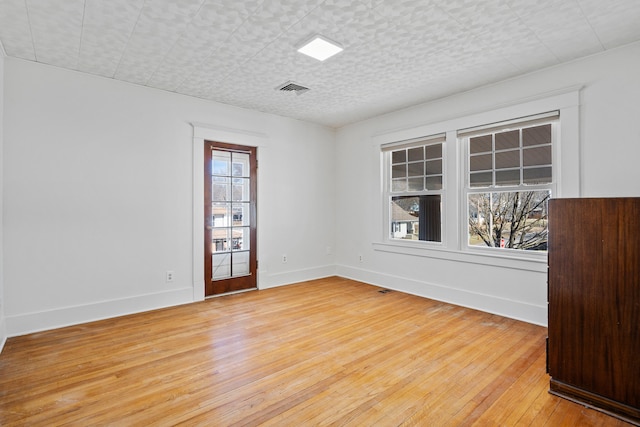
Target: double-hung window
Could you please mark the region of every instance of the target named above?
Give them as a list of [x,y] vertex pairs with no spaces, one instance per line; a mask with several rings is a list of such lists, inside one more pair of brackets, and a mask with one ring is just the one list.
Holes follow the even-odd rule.
[[548,235],[548,200],[553,197],[581,197],[580,185],[579,90],[572,88],[554,94],[470,114],[381,133],[373,136],[374,147],[381,160],[381,224],[384,228],[381,241],[373,244],[375,250],[439,259],[467,261],[539,271],[546,258]]
[[444,187],[444,179],[443,144],[445,140],[444,135],[438,135],[414,141],[390,144],[383,147],[384,158],[388,179],[385,180],[385,204],[388,210],[387,214],[389,238],[395,240],[408,240],[438,242],[442,242],[442,202]]
[[466,149],[465,186],[463,196],[466,212],[467,246],[472,247],[483,247],[543,251],[547,250],[547,203],[554,189],[553,149],[559,113],[555,112],[458,132],[458,139]]

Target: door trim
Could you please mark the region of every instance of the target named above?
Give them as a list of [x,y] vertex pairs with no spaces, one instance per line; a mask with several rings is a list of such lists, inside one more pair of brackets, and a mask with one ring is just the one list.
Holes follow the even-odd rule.
[[[265,165],[259,158],[265,153],[263,149],[268,147],[269,138],[266,134],[194,122],[190,123],[193,128],[192,152],[193,156],[192,170],[193,174],[193,191],[192,195],[193,203],[192,209],[193,219],[192,249],[193,301],[201,301],[205,299],[204,248],[204,229],[202,225],[204,221],[204,148],[205,140],[211,140],[239,145],[259,147],[257,159],[260,163],[257,174],[258,188],[257,222],[258,226],[257,245],[257,257],[259,261],[261,254],[261,232],[259,227],[261,214],[260,204],[262,199],[261,194],[261,174]],[[257,288],[261,290],[261,271],[258,267],[257,274]]]

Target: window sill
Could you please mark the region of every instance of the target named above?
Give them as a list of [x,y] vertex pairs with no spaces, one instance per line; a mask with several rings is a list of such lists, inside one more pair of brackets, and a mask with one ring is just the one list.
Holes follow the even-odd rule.
[[471,250],[467,251],[430,247],[425,246],[420,243],[390,242],[374,242],[372,245],[374,250],[384,252],[429,258],[468,263],[530,271],[544,273],[547,271],[547,256],[511,256],[503,254],[494,254],[484,253],[480,250],[476,251]]

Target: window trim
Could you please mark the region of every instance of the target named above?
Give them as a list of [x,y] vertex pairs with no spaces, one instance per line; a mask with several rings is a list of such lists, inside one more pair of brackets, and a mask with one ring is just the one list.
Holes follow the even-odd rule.
[[[546,261],[546,256],[533,256],[525,254],[481,254],[464,250],[461,244],[461,214],[463,210],[460,193],[465,181],[462,152],[457,141],[458,131],[523,117],[536,115],[546,111],[560,111],[562,122],[558,130],[558,143],[553,147],[555,191],[552,197],[581,197],[581,178],[580,125],[580,91],[583,86],[574,86],[535,96],[465,112],[459,116],[402,128],[384,130],[371,136],[371,146],[378,165],[379,180],[380,184],[376,212],[379,239],[371,243],[374,250],[417,256],[475,263],[528,270],[541,271]],[[443,223],[443,238],[440,244],[429,242],[416,242],[412,245],[388,239],[387,225],[389,218],[386,208],[384,193],[386,180],[382,145],[446,133],[444,168],[449,171],[443,178],[446,193],[442,199]]]

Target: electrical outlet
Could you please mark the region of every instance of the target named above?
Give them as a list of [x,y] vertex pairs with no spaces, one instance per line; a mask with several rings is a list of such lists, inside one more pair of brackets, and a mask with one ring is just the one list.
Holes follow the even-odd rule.
[[282,256],[282,263],[287,263],[287,256],[288,255],[284,254]]
[[358,257],[360,263],[362,263],[364,260],[363,255],[361,254],[359,254]]
[[174,271],[167,271],[166,274],[166,282],[173,282],[175,277]]

